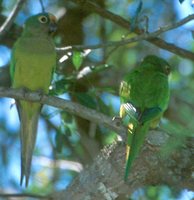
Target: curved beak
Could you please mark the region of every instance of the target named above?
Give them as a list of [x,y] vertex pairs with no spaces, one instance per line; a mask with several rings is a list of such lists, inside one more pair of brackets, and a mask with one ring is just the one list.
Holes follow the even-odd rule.
[[49,13],[50,24],[49,25],[49,33],[52,33],[56,31],[57,29],[57,20],[55,16]]

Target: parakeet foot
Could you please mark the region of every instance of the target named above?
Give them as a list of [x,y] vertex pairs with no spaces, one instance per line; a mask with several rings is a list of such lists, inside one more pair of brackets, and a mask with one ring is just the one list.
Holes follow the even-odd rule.
[[112,120],[118,127],[121,126],[122,122],[122,118],[118,116],[114,116],[112,119]]
[[35,92],[37,92],[40,98],[40,101],[43,97],[43,95],[45,95],[44,91],[40,89],[39,89]]
[[24,98],[25,99],[27,95],[28,91],[29,92],[31,91],[29,89],[25,87],[21,87],[20,89],[19,87],[19,91],[23,94],[22,95]]

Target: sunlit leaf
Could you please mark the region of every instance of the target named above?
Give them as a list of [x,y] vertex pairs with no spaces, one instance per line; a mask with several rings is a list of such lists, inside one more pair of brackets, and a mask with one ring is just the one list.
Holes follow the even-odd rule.
[[83,61],[83,57],[82,52],[76,51],[73,52],[72,60],[73,64],[77,71],[81,66]]

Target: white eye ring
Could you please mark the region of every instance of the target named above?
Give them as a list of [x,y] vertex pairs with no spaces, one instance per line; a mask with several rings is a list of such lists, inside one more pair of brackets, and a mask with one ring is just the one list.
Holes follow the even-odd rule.
[[37,19],[42,23],[47,23],[48,22],[48,18],[47,17],[42,15],[43,16],[41,16]]

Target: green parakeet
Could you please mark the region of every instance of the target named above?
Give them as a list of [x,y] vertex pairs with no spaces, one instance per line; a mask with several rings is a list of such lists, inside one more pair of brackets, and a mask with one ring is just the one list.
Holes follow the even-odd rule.
[[[10,72],[12,83],[12,88],[21,88],[26,89],[32,91],[37,91],[45,93],[48,93],[50,84],[51,84],[52,75],[56,66],[56,54],[54,42],[52,38],[52,32],[56,30],[56,20],[55,16],[49,13],[42,13],[29,17],[26,21],[24,25],[24,29],[20,38],[15,43],[13,48],[11,61]],[[21,179],[20,184],[22,185],[25,176],[25,182],[26,188],[28,185],[33,151],[35,144],[37,132],[38,120],[42,105],[39,103],[30,102],[30,101],[17,100],[16,103],[18,111],[21,124],[20,127],[21,149]]]
[[155,128],[158,124],[161,117],[168,106],[169,98],[169,91],[168,76],[170,71],[170,67],[168,63],[164,60],[154,55],[146,56],[139,66],[126,75],[120,86],[120,97],[121,101],[120,112],[120,116],[125,124],[128,126],[128,138],[127,143],[126,164],[125,175],[124,179],[127,180],[130,169],[133,162],[137,156],[144,141],[145,136],[149,128]]

